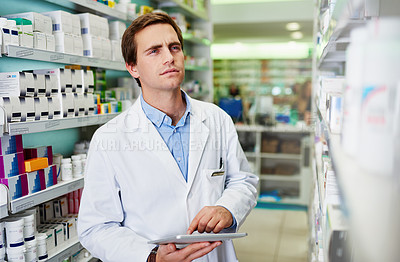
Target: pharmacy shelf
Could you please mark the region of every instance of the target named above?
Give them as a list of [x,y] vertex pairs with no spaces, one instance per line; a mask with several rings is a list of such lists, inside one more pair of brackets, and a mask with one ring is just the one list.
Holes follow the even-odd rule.
[[10,201],[10,213],[14,214],[19,212],[30,208],[58,197],[74,191],[83,187],[84,185],[84,178],[83,177],[79,178],[75,178],[70,181],[61,181],[57,184],[46,189],[23,197]]
[[245,152],[246,157],[254,158],[258,157],[259,154],[255,152]]
[[158,3],[158,8],[165,9],[177,9],[185,15],[198,19],[206,20],[207,21],[209,19],[207,14],[206,11],[202,11],[196,10],[191,7],[188,5],[183,3],[183,1],[175,0],[156,0],[159,4]]
[[104,16],[110,19],[115,19],[127,22],[127,14],[119,11],[106,5],[97,2],[92,0],[44,0],[48,2],[49,2],[71,9],[81,12],[91,12],[91,13],[99,15]]
[[113,70],[122,71],[126,71],[124,63],[120,62],[89,57],[80,56],[42,50],[31,48],[9,45],[8,48],[8,57],[24,59],[43,61],[64,64],[73,64],[77,65],[86,66],[96,67]]
[[80,127],[103,124],[107,122],[112,119],[120,113],[114,113],[112,114],[96,115],[90,116],[86,116],[66,118],[47,120],[34,121],[30,122],[24,122],[8,123],[5,132],[12,136],[16,135],[49,131]]
[[211,45],[211,41],[209,39],[203,38],[198,38],[192,35],[193,34],[184,33],[182,34],[184,41],[186,41],[195,44],[206,45],[204,46],[209,46]]
[[242,132],[264,132],[275,133],[273,132],[280,133],[308,133],[312,132],[312,127],[306,125],[299,122],[298,123],[297,125],[281,124],[279,123],[273,126],[248,125],[243,125],[239,124],[235,125],[237,131]]
[[207,66],[197,66],[189,65],[185,65],[185,70],[192,71],[208,71],[210,68]]
[[304,205],[304,201],[302,199],[294,197],[283,197],[278,201],[272,199],[272,197],[259,197],[257,200],[258,203],[268,203],[285,204],[298,205],[302,206]]
[[263,158],[276,159],[293,160],[301,160],[302,158],[302,156],[298,154],[293,154],[275,153],[260,153],[260,157]]
[[275,181],[299,181],[301,180],[301,176],[299,174],[295,175],[284,175],[266,174],[261,174],[260,177],[260,179],[264,180]]
[[76,238],[70,239],[68,242],[56,247],[53,249],[49,250],[48,255],[49,255],[48,262],[56,262],[65,261],[63,260],[70,257],[82,249],[83,247],[79,241],[77,237]]

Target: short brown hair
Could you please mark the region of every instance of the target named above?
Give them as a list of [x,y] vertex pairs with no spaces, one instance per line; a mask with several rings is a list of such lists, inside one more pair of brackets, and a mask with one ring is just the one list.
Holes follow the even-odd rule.
[[124,33],[121,44],[122,51],[123,57],[126,63],[130,65],[136,65],[137,61],[137,44],[135,39],[135,35],[142,30],[148,26],[155,24],[170,24],[173,28],[177,34],[180,43],[183,49],[183,39],[182,34],[180,29],[173,19],[168,15],[164,13],[160,12],[153,13],[149,13],[144,15],[139,16],[138,18],[134,20]]

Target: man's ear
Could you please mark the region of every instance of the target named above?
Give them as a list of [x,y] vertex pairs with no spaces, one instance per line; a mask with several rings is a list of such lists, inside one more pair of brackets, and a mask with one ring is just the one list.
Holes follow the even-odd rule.
[[126,63],[126,65],[125,63],[126,68],[131,75],[131,76],[135,78],[139,78],[140,75],[139,74],[137,70],[137,69],[136,65]]

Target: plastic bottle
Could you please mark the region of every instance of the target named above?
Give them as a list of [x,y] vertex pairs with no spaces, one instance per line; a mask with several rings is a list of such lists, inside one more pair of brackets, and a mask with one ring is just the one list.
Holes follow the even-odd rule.
[[5,246],[5,236],[4,231],[5,233],[4,229],[6,228],[4,228],[5,226],[3,221],[0,221],[0,248]]
[[352,157],[356,157],[359,144],[361,110],[362,92],[364,68],[365,44],[366,46],[368,32],[366,27],[360,27],[352,30],[350,34],[350,44],[347,49],[346,54],[346,86],[344,92],[344,101],[342,129],[341,143],[344,151]]
[[72,157],[71,155],[72,163],[72,174],[74,178],[81,177],[83,174],[82,169],[82,165],[81,156],[79,155],[73,155]]
[[6,251],[4,246],[0,247],[0,262],[3,262],[5,258],[5,255]]
[[35,224],[35,216],[32,212],[31,214],[27,213],[23,213],[19,215],[16,215],[24,220],[23,236],[24,234],[24,241],[29,241],[35,238],[35,229],[36,231]]
[[25,242],[25,261],[28,262],[36,262],[38,261],[37,250],[37,240],[35,239],[28,241]]
[[61,160],[61,171],[62,181],[68,181],[73,179],[72,171],[72,167],[71,160],[70,158],[65,158]]
[[366,170],[368,170],[375,174],[387,176],[393,174],[394,150],[394,113],[397,101],[396,100],[397,85],[400,79],[399,71],[400,65],[400,30],[395,30],[400,27],[400,18],[381,18],[369,22],[368,27],[368,41],[365,47],[365,62],[364,81],[362,90],[361,118],[360,133],[360,143],[358,155],[358,163]]
[[24,254],[25,250],[25,246],[23,245],[16,247],[9,247],[6,249],[7,255],[7,261],[10,262],[25,262],[25,256]]
[[24,220],[23,218],[15,217],[10,217],[4,220],[5,224],[5,230],[6,236],[7,248],[11,247],[15,247],[22,246],[24,243],[23,228],[24,230]]
[[37,250],[38,260],[41,261],[47,261],[48,256],[47,251],[46,243],[47,235],[44,233],[39,233],[36,238],[37,240]]

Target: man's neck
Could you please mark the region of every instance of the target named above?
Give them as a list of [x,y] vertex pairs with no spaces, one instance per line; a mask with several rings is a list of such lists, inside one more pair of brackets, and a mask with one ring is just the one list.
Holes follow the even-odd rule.
[[154,92],[146,90],[143,90],[142,95],[143,93],[143,98],[148,104],[161,111],[168,115],[172,120],[172,125],[175,126],[179,121],[185,112],[186,110],[186,101],[182,98],[182,94],[180,88],[172,91],[164,92],[156,91]]

